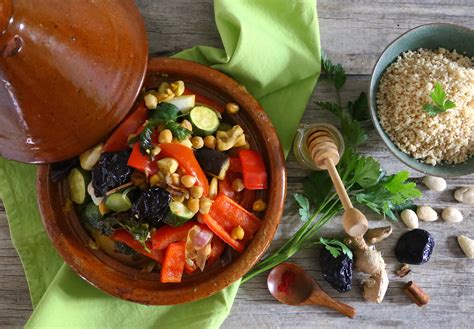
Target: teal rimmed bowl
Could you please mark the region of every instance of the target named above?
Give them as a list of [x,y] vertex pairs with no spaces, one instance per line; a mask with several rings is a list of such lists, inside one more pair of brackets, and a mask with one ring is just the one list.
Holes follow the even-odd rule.
[[382,127],[378,120],[376,98],[380,79],[386,68],[396,60],[399,55],[408,50],[416,50],[420,48],[430,49],[434,50],[440,47],[450,50],[455,50],[460,53],[470,57],[474,57],[474,30],[457,25],[441,23],[435,23],[419,26],[406,32],[392,42],[382,53],[376,63],[373,70],[370,83],[369,96],[370,113],[374,126],[382,139],[390,151],[401,161],[408,166],[420,172],[431,175],[445,177],[462,176],[474,173],[474,157],[470,157],[466,162],[454,165],[446,164],[441,164],[434,166],[424,163],[414,158],[400,150],[391,140]]

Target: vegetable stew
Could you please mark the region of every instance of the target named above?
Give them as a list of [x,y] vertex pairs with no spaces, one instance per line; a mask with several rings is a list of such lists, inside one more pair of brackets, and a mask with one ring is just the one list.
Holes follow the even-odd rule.
[[71,169],[67,178],[69,189],[69,198],[75,203],[83,225],[99,248],[130,266],[141,267],[144,271],[159,271],[161,282],[178,283],[186,276],[215,265],[227,247],[234,253],[241,253],[260,227],[261,222],[258,216],[264,212],[266,204],[255,191],[268,189],[267,172],[261,154],[250,148],[248,136],[240,125],[233,125],[232,116],[238,113],[239,105],[230,102],[225,108],[217,106],[215,102],[187,88],[182,80],[171,83],[164,82],[156,89],[146,91],[127,118],[120,124],[106,141],[83,153],[78,164]]

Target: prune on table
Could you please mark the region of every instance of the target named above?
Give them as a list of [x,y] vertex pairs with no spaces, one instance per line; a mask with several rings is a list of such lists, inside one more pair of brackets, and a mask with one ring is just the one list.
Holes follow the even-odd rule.
[[346,255],[342,253],[336,258],[332,256],[330,252],[326,248],[322,248],[320,258],[320,265],[322,269],[323,277],[333,288],[342,293],[351,290],[353,266],[353,261]]
[[171,200],[171,196],[169,192],[164,189],[160,187],[155,186],[150,188],[142,193],[134,203],[131,210],[133,215],[137,220],[146,222],[152,226],[157,227],[161,224],[160,223],[168,211],[168,207]]
[[130,155],[130,150],[126,150],[112,153],[108,152],[102,154],[97,164],[92,168],[92,184],[96,196],[99,197],[105,196],[106,192],[112,189],[120,186],[126,183],[130,180],[132,172],[131,168],[127,166],[128,159]]
[[404,263],[418,265],[428,262],[430,258],[435,245],[435,242],[433,237],[428,231],[420,229],[414,229],[408,232],[407,232],[401,236],[396,245],[395,249],[395,253],[396,257],[399,262]]

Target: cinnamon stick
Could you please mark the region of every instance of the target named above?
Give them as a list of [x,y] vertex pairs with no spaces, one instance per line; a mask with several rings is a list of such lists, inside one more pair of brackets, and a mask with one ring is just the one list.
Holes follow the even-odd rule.
[[412,281],[411,281],[406,284],[406,285],[404,290],[407,295],[420,307],[427,304],[429,301],[429,296],[419,287]]

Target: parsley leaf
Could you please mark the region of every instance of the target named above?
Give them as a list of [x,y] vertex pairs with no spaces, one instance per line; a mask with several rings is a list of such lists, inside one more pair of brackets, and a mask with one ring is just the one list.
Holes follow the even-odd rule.
[[130,144],[140,140],[140,150],[145,154],[149,154],[154,147],[152,140],[152,135],[156,127],[160,124],[164,124],[166,128],[171,130],[172,134],[180,140],[183,140],[193,133],[189,130],[180,126],[180,124],[176,122],[179,116],[179,109],[173,104],[163,102],[163,103],[158,104],[157,108],[149,111],[150,114],[146,126],[139,135],[129,140]]
[[327,75],[327,77],[333,81],[335,86],[336,90],[340,90],[345,83],[346,79],[346,74],[344,69],[340,64],[334,65],[331,61],[325,54],[326,53],[322,53],[321,56],[321,62],[322,68]]
[[410,205],[412,200],[422,196],[421,192],[416,188],[416,184],[413,182],[406,182],[410,174],[406,171],[401,171],[401,172],[381,178],[378,184],[368,189],[355,193],[355,197],[357,202],[366,206],[378,214],[386,216],[396,221],[395,211],[406,208]]
[[116,222],[117,224],[123,228],[131,234],[135,240],[139,242],[143,247],[146,251],[150,251],[147,245],[146,246],[146,242],[150,237],[150,232],[148,223],[139,222],[135,220],[131,219],[124,219]]
[[342,133],[345,141],[349,146],[354,147],[358,146],[366,141],[367,137],[366,133],[359,122],[353,119],[350,113],[337,104],[328,102],[319,101],[315,103],[320,109],[324,109],[332,113],[340,119]]
[[377,184],[381,176],[381,171],[380,164],[377,160],[372,157],[366,156],[359,156],[355,167],[353,179],[354,182],[363,188],[368,188],[373,186]]
[[370,118],[369,111],[368,101],[367,96],[365,92],[361,92],[361,93],[357,99],[353,102],[349,101],[347,105],[348,110],[351,116],[354,120],[361,121],[367,120]]
[[329,175],[326,171],[314,171],[306,178],[303,184],[304,195],[315,205],[319,207],[322,204],[329,193],[333,188],[332,182]]
[[294,197],[297,202],[299,205],[300,206],[299,213],[300,216],[302,221],[307,221],[310,217],[311,215],[309,202],[307,198],[300,194],[295,194]]
[[180,124],[175,121],[167,121],[165,124],[166,128],[170,129],[173,135],[179,139],[181,141],[185,139],[190,135],[192,134],[192,132],[186,128],[182,127]]
[[416,183],[412,182],[406,182],[409,177],[409,171],[401,171],[384,179],[382,183],[385,189],[387,189],[392,194],[391,201],[396,205],[400,205],[405,204],[408,200],[418,198],[422,196],[422,194],[416,187]]
[[353,255],[351,250],[342,242],[336,239],[328,240],[321,237],[319,241],[331,254],[334,258],[337,258],[341,253],[341,252],[346,255],[351,259],[353,259]]
[[435,85],[434,90],[429,94],[434,104],[424,104],[423,109],[431,116],[437,115],[439,113],[445,112],[448,110],[456,107],[456,104],[452,101],[446,99],[446,92],[442,89],[441,85],[438,81]]

